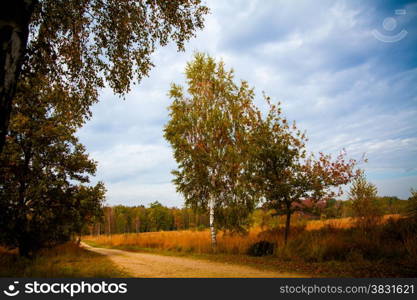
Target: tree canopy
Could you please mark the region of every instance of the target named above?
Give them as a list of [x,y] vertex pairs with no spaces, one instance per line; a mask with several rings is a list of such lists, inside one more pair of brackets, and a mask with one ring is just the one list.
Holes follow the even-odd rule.
[[27,256],[36,252],[39,248],[68,240],[73,235],[80,234],[83,227],[101,215],[101,206],[104,199],[105,188],[101,182],[91,186],[89,176],[95,174],[96,164],[85,152],[84,146],[80,144],[75,134],[78,127],[78,118],[82,118],[76,107],[61,108],[61,91],[49,87],[45,88],[42,81],[37,81],[40,77],[35,76],[32,80],[21,81],[18,86],[11,121],[10,132],[7,138],[4,150],[0,155],[0,225],[2,229],[0,235],[0,243],[12,247],[18,247],[21,255]]
[[254,209],[257,199],[249,181],[244,178],[248,176],[248,141],[249,137],[248,130],[258,115],[252,104],[254,94],[246,82],[235,84],[233,71],[225,69],[223,62],[216,63],[213,58],[201,53],[197,53],[193,61],[187,64],[186,70],[187,86],[187,94],[181,86],[173,84],[169,94],[173,101],[170,107],[170,119],[165,128],[165,137],[171,144],[174,150],[174,156],[178,164],[178,170],[172,172],[175,176],[174,182],[178,191],[185,195],[186,205],[210,211],[210,223],[212,231],[212,244],[216,243],[215,232],[216,228],[233,229],[242,229],[246,222],[248,214]]
[[208,209],[211,216],[212,240],[215,245],[215,227],[226,229],[241,229],[248,224],[248,216],[260,201],[264,202],[265,207],[276,210],[276,214],[283,214],[287,216],[285,240],[287,240],[292,212],[303,209],[306,200],[314,206],[319,202],[324,202],[336,195],[334,188],[347,183],[356,176],[354,160],[345,160],[345,153],[340,154],[334,161],[331,156],[320,153],[317,159],[313,154],[307,155],[305,134],[298,130],[295,123],[291,124],[283,117],[280,106],[272,104],[269,97],[264,96],[269,109],[265,115],[254,105],[254,92],[245,81],[235,84],[233,70],[227,71],[222,62],[216,63],[213,58],[197,52],[193,61],[187,64],[186,70],[187,86],[187,94],[181,86],[173,84],[169,95],[174,100],[170,108],[170,119],[165,129],[165,136],[174,149],[174,156],[178,164],[178,170],[174,171],[176,188],[185,196],[187,205]]
[[176,1],[154,0],[141,1],[137,0],[25,0],[1,1],[0,12],[0,41],[3,46],[0,51],[0,153],[3,147],[8,128],[8,123],[18,79],[34,73],[46,77],[50,85],[66,91],[77,99],[79,108],[89,112],[89,106],[97,100],[98,90],[108,85],[116,94],[124,95],[129,91],[133,82],[137,82],[147,75],[152,66],[151,55],[159,45],[164,47],[171,41],[175,42],[179,50],[184,49],[184,42],[192,37],[196,30],[203,28],[204,17],[208,12],[208,8],[201,4],[201,0],[180,0]]
[[378,200],[377,195],[377,189],[375,185],[367,181],[364,173],[361,173],[353,182],[349,192],[349,197],[352,202],[352,207],[356,221],[359,226],[369,229],[375,226],[379,222],[382,215],[382,208]]
[[102,183],[91,185],[89,176],[96,174],[96,163],[90,159],[74,134],[91,115],[90,106],[98,100],[98,90],[109,86],[116,94],[125,95],[134,83],[146,76],[152,66],[151,55],[158,46],[165,46],[171,41],[176,43],[178,50],[184,50],[184,42],[192,37],[197,29],[203,28],[203,20],[209,9],[198,0],[165,1],[159,0],[140,1],[90,0],[57,1],[53,0],[25,1],[1,1],[0,12],[0,112],[0,208],[2,212],[0,219],[1,232],[0,241],[11,247],[18,247],[21,255],[29,255],[44,246],[66,240],[72,235],[81,233],[84,226],[100,218],[105,189]]
[[410,189],[411,195],[408,200],[408,216],[416,221],[417,221],[417,190],[415,189]]
[[[269,106],[269,110],[265,117],[259,120],[258,125],[254,127],[253,142],[251,149],[251,158],[253,169],[252,178],[263,198],[265,207],[276,211],[276,215],[286,215],[285,236],[286,243],[289,233],[291,216],[294,212],[312,208],[320,203],[324,203],[342,192],[340,186],[349,183],[351,179],[356,177],[358,173],[354,169],[356,164],[356,160],[345,160],[345,153],[341,153],[334,161],[331,156],[320,153],[317,158],[313,153],[307,154],[306,145],[307,139],[305,133],[298,130],[295,123],[289,124],[288,120],[283,116],[280,105],[274,105],[267,96],[266,101]],[[333,189],[339,187],[338,192]]]

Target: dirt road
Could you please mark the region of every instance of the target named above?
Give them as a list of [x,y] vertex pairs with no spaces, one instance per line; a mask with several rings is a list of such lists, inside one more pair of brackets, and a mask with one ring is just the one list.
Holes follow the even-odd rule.
[[134,277],[151,278],[172,278],[197,277],[201,278],[214,277],[250,278],[293,277],[303,277],[301,274],[281,273],[269,271],[265,271],[245,266],[224,263],[212,262],[204,260],[195,259],[180,257],[166,256],[154,254],[132,252],[114,249],[100,248],[92,247],[82,242],[82,246],[89,250],[106,256],[125,271]]

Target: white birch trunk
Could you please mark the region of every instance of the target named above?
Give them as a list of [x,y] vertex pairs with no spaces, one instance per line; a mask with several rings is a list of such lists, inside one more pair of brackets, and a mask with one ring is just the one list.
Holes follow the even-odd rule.
[[209,214],[210,220],[209,218],[210,225],[211,241],[212,249],[215,251],[217,244],[216,235],[216,231],[214,223],[214,217],[215,217],[214,213],[215,203],[214,199],[211,198],[209,201]]

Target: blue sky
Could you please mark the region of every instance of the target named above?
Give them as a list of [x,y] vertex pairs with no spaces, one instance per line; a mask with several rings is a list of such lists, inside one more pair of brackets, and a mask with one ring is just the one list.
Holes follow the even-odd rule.
[[[235,69],[236,78],[246,80],[254,87],[261,105],[262,90],[275,101],[281,101],[285,115],[306,132],[309,138],[308,147],[310,151],[336,154],[345,148],[349,157],[360,159],[364,152],[370,161],[360,167],[365,169],[368,179],[376,185],[380,195],[395,195],[405,199],[409,197],[411,187],[417,188],[417,2],[403,1],[298,1],[252,0],[213,1],[206,2],[212,13],[207,17],[205,29],[186,45],[186,51],[178,53],[173,45],[158,49],[153,56],[154,70],[122,100],[107,89],[102,91],[99,103],[93,107],[93,117],[78,133],[81,141],[99,165],[96,180],[103,180],[107,186],[107,204],[145,205],[157,200],[168,206],[182,206],[184,200],[175,192],[170,171],[176,167],[170,147],[163,138],[162,130],[168,119],[168,107],[170,103],[167,93],[172,82],[183,83],[185,63],[192,59],[194,51],[203,51],[218,59],[223,59],[227,67]],[[381,41],[380,36],[392,42]]]

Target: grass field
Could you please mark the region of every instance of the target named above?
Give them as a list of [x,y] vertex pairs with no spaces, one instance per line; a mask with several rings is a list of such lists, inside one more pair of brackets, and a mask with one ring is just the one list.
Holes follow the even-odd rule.
[[[98,236],[85,236],[82,240],[90,241],[111,246],[137,246],[143,248],[149,248],[174,251],[180,252],[199,253],[212,253],[208,230],[196,231],[186,230],[188,231],[171,231],[151,232],[135,234],[102,235]],[[244,236],[238,235],[228,235],[222,232],[218,233],[218,245],[217,250],[219,253],[234,254],[242,254],[246,253],[248,247],[255,242],[261,240],[259,235],[261,231],[259,227],[250,231],[248,235]]]
[[[135,246],[143,248],[158,249],[181,252],[190,252],[199,254],[212,252],[209,230],[198,231],[185,230],[183,231],[166,231],[125,234],[84,236],[84,240],[95,242],[103,245],[116,246]],[[282,227],[269,230],[260,227],[250,228],[250,230],[247,235],[232,235],[221,232],[218,233],[217,242],[218,240],[217,252],[227,254],[246,254],[250,246],[258,241],[265,240],[281,245],[283,241]],[[355,224],[353,218],[341,218],[339,219],[317,220],[307,222],[306,225],[300,225],[292,226],[292,235],[297,237],[302,233],[324,229],[331,229],[336,230],[351,229]],[[381,223],[385,223],[389,220],[396,220],[400,217],[397,215],[385,215]]]
[[[315,230],[323,228],[327,226],[332,226],[330,227],[337,228],[346,229],[351,228],[355,226],[355,219],[351,217],[348,217],[344,218],[331,219],[323,220],[316,220],[308,221],[306,225],[306,230]],[[382,219],[381,218],[381,223],[385,223],[390,219],[398,220],[401,216],[397,214],[394,214],[390,215],[384,215]]]
[[46,249],[40,252],[36,258],[32,259],[23,258],[18,256],[15,251],[8,251],[4,248],[0,248],[0,277],[39,277],[48,278],[71,277],[98,277],[102,278],[119,277],[126,277],[129,275],[119,269],[109,260],[105,257],[88,251],[72,243],[68,243],[50,249]]
[[[115,248],[133,251],[149,251],[169,255],[185,255],[214,260],[220,260],[248,264],[256,263],[267,267],[278,268],[283,271],[290,271],[308,273],[314,276],[390,277],[413,277],[417,276],[417,224],[395,216],[386,218],[373,228],[358,228],[354,226],[355,222],[351,219],[339,219],[337,225],[335,220],[310,223],[305,226],[294,226],[291,230],[291,237],[287,246],[283,246],[283,228],[279,227],[274,229],[264,230],[258,227],[251,229],[247,235],[230,235],[220,232],[218,236],[218,246],[215,255],[211,249],[208,231],[179,231],[93,236],[84,236],[83,241],[96,246]],[[269,257],[252,257],[247,255],[248,250],[251,245],[261,240],[265,240],[276,244],[275,253]]]

